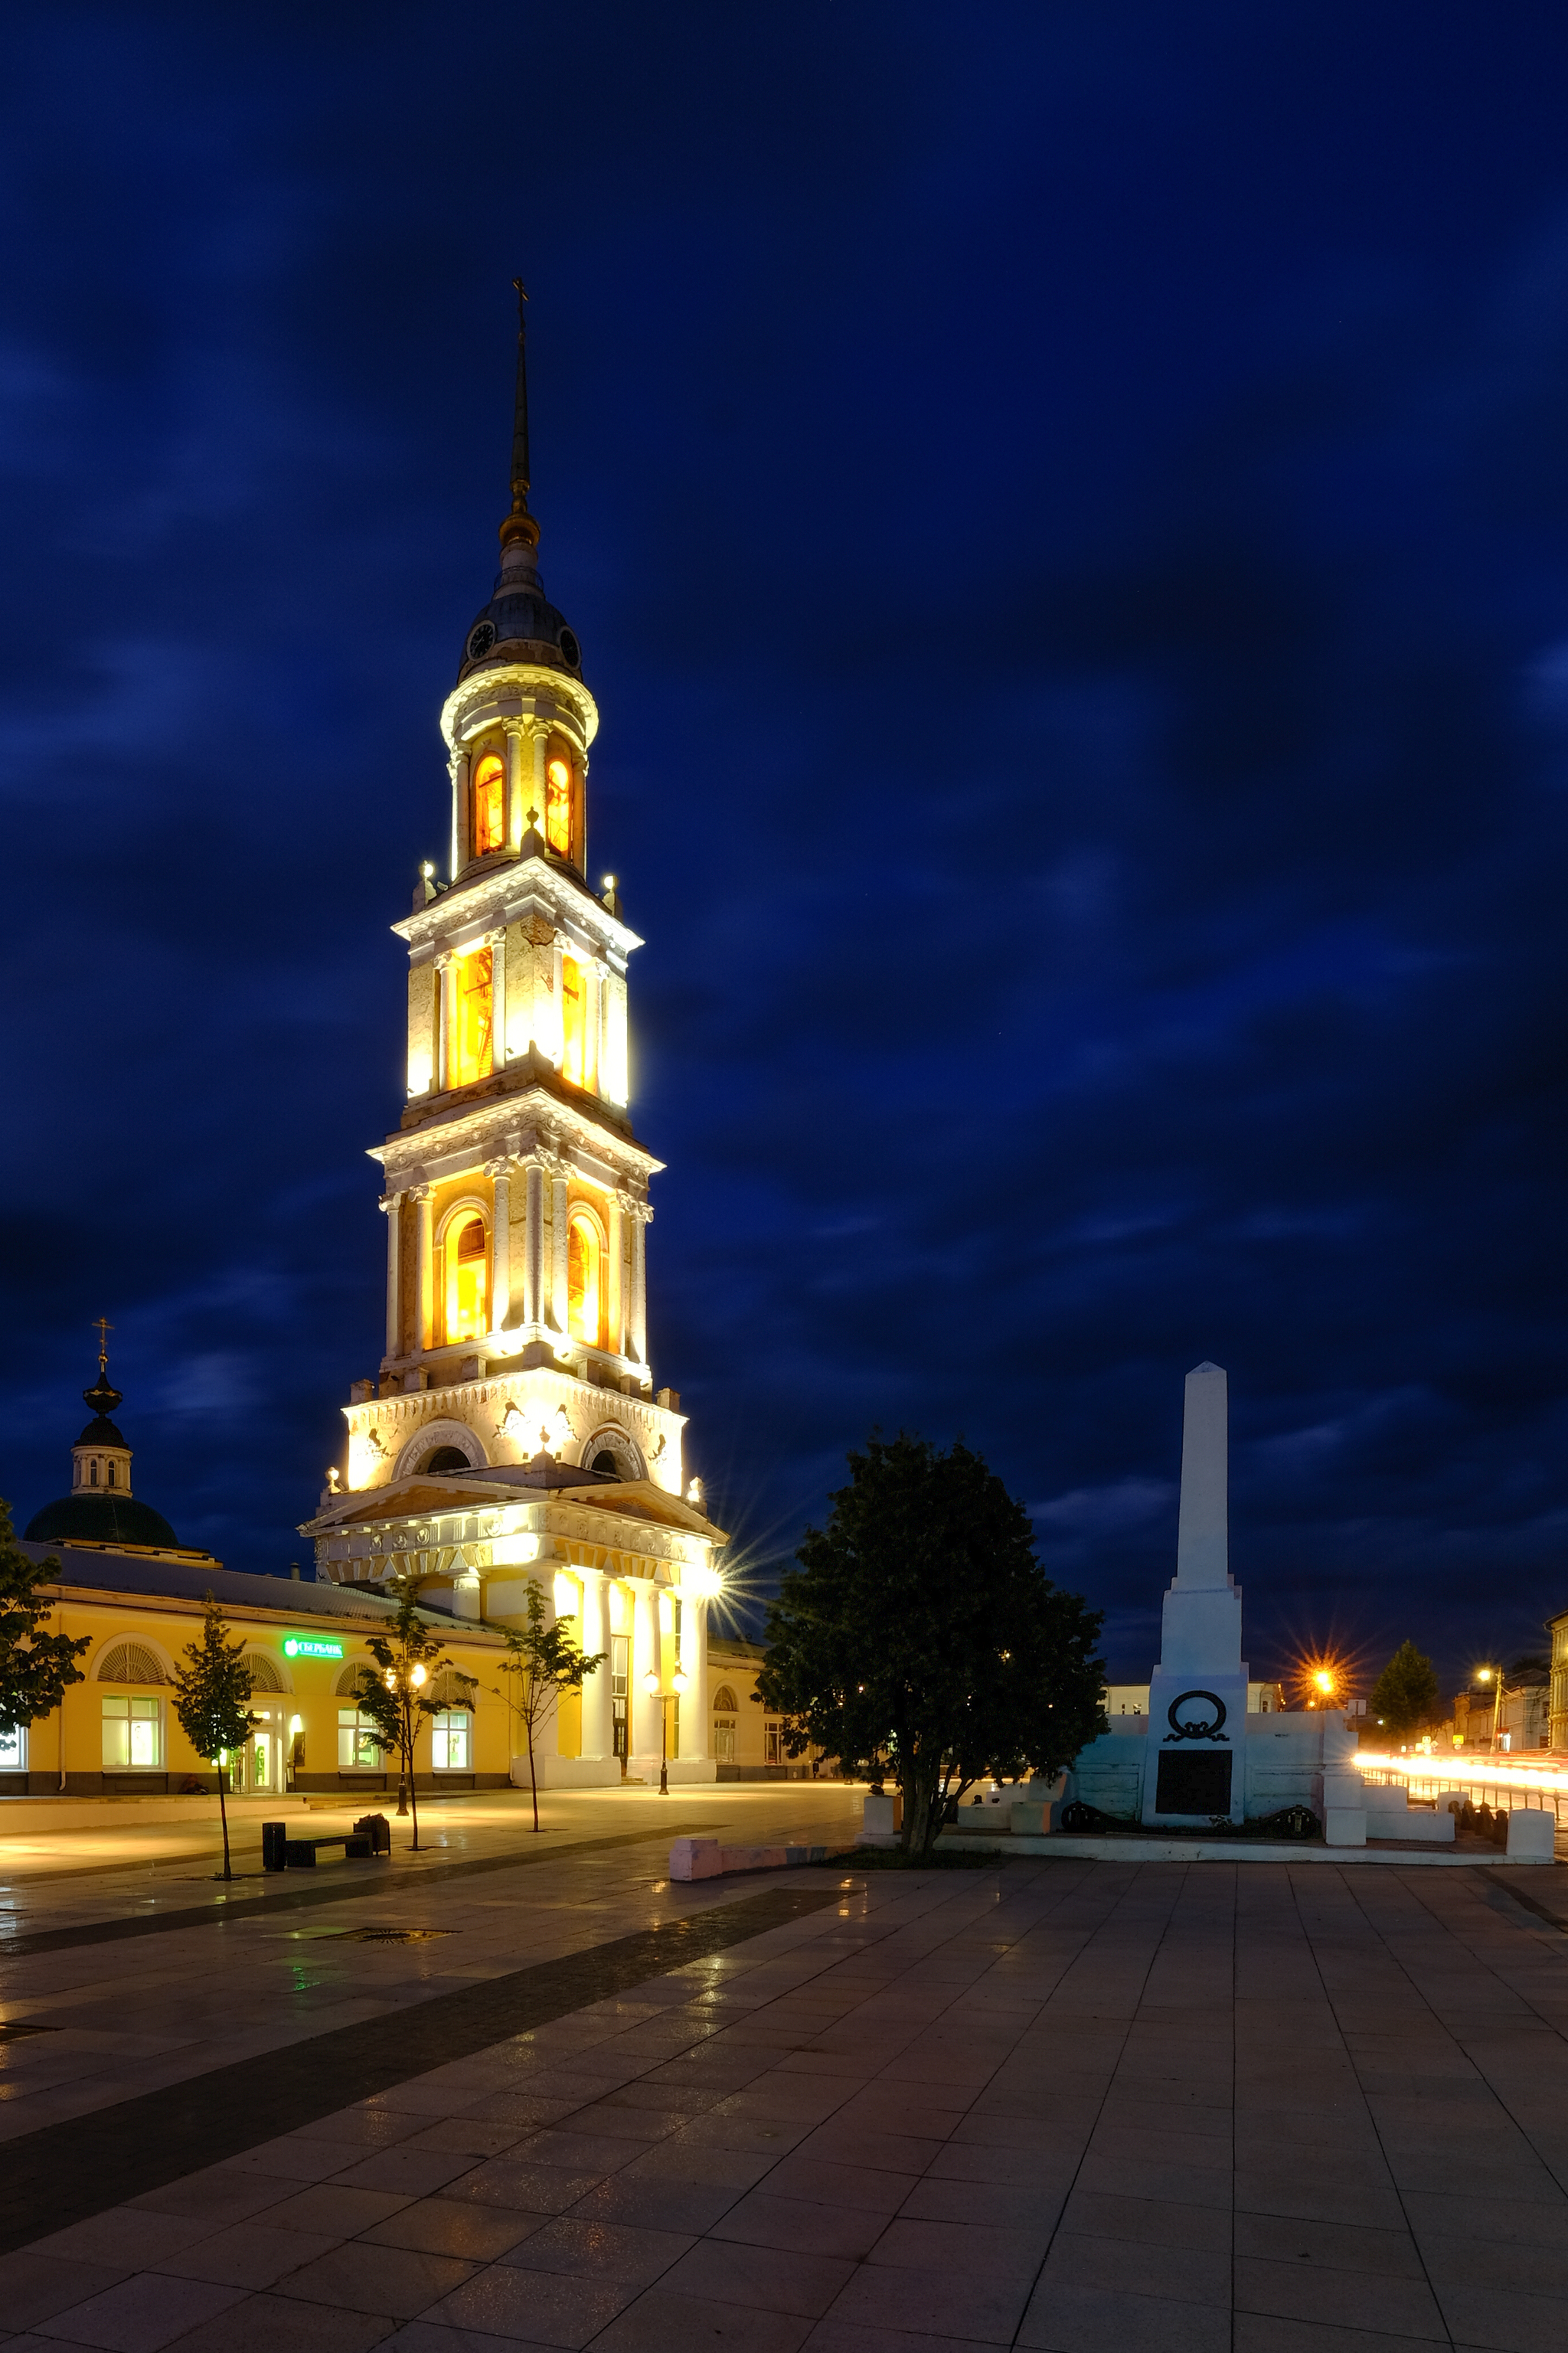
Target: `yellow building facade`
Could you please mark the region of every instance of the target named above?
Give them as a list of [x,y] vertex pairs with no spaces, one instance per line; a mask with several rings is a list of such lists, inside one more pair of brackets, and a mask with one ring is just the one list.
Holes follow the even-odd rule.
[[[375,1665],[366,1640],[394,1615],[390,1604],[321,1593],[307,1582],[237,1574],[203,1557],[85,1546],[28,1545],[29,1553],[59,1560],[59,1578],[45,1587],[49,1630],[88,1640],[78,1663],[84,1681],[68,1688],[59,1709],[0,1745],[0,1796],[150,1797],[180,1795],[190,1783],[213,1790],[213,1767],[193,1752],[174,1712],[174,1676],[201,1630],[205,1593],[217,1598],[253,1676],[250,1713],[259,1720],[245,1751],[229,1761],[230,1786],[240,1794],[281,1796],[289,1790],[362,1794],[372,1806],[397,1784],[396,1768],[373,1743],[353,1694],[358,1676]],[[500,1634],[450,1626],[431,1611],[428,1621],[447,1644],[432,1669],[431,1695],[443,1705],[420,1724],[416,1767],[420,1789],[462,1791],[508,1784],[513,1746]]]

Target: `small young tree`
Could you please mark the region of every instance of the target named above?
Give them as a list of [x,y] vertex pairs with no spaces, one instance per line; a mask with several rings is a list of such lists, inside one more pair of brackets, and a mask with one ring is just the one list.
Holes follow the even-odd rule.
[[570,1620],[546,1624],[544,1595],[537,1578],[528,1579],[527,1626],[504,1630],[508,1655],[500,1670],[508,1679],[510,1704],[524,1725],[529,1762],[534,1831],[540,1830],[535,1756],[536,1737],[554,1715],[563,1694],[581,1690],[587,1677],[603,1666],[606,1653],[585,1654],[570,1630]]
[[921,1856],[933,1848],[948,1803],[984,1774],[1056,1773],[1103,1728],[1103,1662],[1094,1654],[1102,1616],[1046,1579],[1034,1556],[1029,1518],[980,1457],[959,1441],[945,1453],[903,1433],[849,1455],[850,1484],[834,1494],[826,1529],[808,1530],[767,1620],[768,1658],[757,1683],[762,1704],[786,1715],[784,1743],[792,1756],[816,1742],[851,1772],[892,1769],[903,1795],[903,1852]]
[[175,1669],[174,1706],[184,1734],[197,1755],[213,1765],[217,1778],[224,1851],[223,1879],[233,1879],[227,1826],[223,1758],[241,1748],[260,1719],[247,1709],[254,1687],[251,1672],[243,1662],[244,1641],[227,1641],[228,1626],[219,1605],[210,1591],[206,1596],[201,1641],[185,1646],[186,1665]]
[[384,1754],[395,1754],[399,1761],[398,1814],[413,1810],[412,1851],[419,1850],[415,1755],[420,1718],[437,1713],[441,1704],[426,1694],[431,1662],[446,1648],[445,1641],[421,1622],[416,1603],[420,1579],[406,1577],[396,1581],[397,1614],[388,1632],[369,1634],[366,1642],[382,1672],[362,1670],[355,1696],[359,1710],[372,1719],[371,1737]]
[[39,1598],[39,1588],[59,1575],[60,1564],[55,1556],[35,1564],[15,1539],[8,1505],[0,1499],[0,1732],[12,1735],[58,1708],[67,1686],[85,1680],[74,1661],[90,1647],[91,1637],[73,1638],[42,1630],[54,1604]]
[[1371,1715],[1401,1740],[1435,1719],[1439,1699],[1439,1683],[1430,1657],[1422,1654],[1407,1638],[1382,1670],[1372,1693],[1369,1704]]

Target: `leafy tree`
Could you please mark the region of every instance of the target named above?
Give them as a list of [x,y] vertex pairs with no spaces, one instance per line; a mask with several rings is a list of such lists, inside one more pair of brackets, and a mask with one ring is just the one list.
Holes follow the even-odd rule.
[[571,1632],[569,1620],[546,1624],[544,1595],[537,1578],[528,1579],[527,1627],[506,1629],[504,1637],[509,1656],[500,1669],[508,1681],[510,1704],[524,1725],[529,1760],[534,1831],[539,1830],[535,1740],[555,1713],[563,1694],[581,1690],[586,1679],[603,1665],[607,1653],[585,1654]]
[[763,1704],[785,1715],[784,1745],[793,1757],[815,1742],[852,1772],[891,1770],[903,1794],[902,1848],[907,1856],[928,1853],[936,1841],[947,1806],[983,1775],[1055,1774],[1104,1727],[1102,1662],[1094,1654],[1103,1616],[1048,1582],[1034,1558],[1029,1518],[980,1457],[959,1440],[945,1454],[903,1432],[849,1455],[850,1484],[833,1494],[826,1529],[808,1530],[767,1620],[768,1658],[757,1683]]
[[1439,1683],[1432,1661],[1405,1639],[1380,1673],[1370,1696],[1370,1714],[1398,1737],[1405,1737],[1435,1719],[1439,1701]]
[[398,1609],[389,1633],[371,1633],[366,1642],[381,1671],[380,1676],[362,1669],[354,1698],[361,1712],[372,1718],[371,1738],[384,1754],[395,1754],[399,1761],[398,1814],[405,1814],[412,1805],[414,1852],[419,1849],[415,1757],[420,1716],[437,1714],[442,1704],[426,1694],[430,1663],[446,1647],[444,1640],[431,1632],[421,1620],[416,1601],[421,1579],[405,1577],[396,1581]]
[[175,1669],[174,1705],[181,1725],[196,1754],[213,1765],[217,1778],[224,1850],[223,1880],[232,1880],[222,1757],[241,1748],[260,1719],[247,1709],[254,1687],[251,1671],[243,1663],[244,1641],[227,1641],[228,1624],[218,1603],[209,1590],[205,1599],[202,1639],[185,1648],[186,1665]]
[[39,1588],[59,1576],[60,1563],[53,1555],[35,1564],[15,1539],[8,1505],[0,1499],[0,1732],[12,1734],[53,1713],[61,1704],[64,1689],[85,1679],[74,1662],[90,1646],[91,1637],[74,1638],[41,1630],[54,1604],[39,1598]]

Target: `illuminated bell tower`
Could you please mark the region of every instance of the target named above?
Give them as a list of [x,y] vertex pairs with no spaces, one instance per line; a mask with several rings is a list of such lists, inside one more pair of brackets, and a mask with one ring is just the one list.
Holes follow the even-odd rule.
[[[612,876],[595,892],[587,877],[588,758],[599,722],[575,633],[547,598],[535,564],[540,529],[531,512],[525,333],[521,287],[510,495],[495,589],[467,631],[455,686],[439,714],[451,785],[449,874],[445,883],[425,868],[409,915],[393,927],[408,947],[406,1103],[397,1131],[371,1153],[385,1172],[386,1278],[384,1350],[377,1376],[352,1386],[347,1463],[310,1526],[323,1575],[376,1578],[416,1564],[422,1575],[449,1575],[467,1612],[504,1619],[521,1609],[516,1564],[551,1559],[666,1587],[659,1624],[696,1657],[715,1547],[722,1541],[684,1479],[679,1396],[655,1386],[647,1343],[645,1254],[650,1177],[662,1166],[636,1138],[628,1111],[627,967],[640,939],[626,924]],[[658,1751],[658,1716],[636,1693],[625,1694],[620,1755]],[[480,1507],[540,1493],[550,1502],[500,1513]],[[686,1746],[706,1755],[706,1698]]]

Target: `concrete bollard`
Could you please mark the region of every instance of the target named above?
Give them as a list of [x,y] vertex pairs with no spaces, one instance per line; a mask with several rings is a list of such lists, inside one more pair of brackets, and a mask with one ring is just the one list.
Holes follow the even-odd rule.
[[1552,1862],[1554,1859],[1555,1822],[1553,1812],[1543,1809],[1516,1808],[1510,1812],[1506,1852],[1510,1859],[1523,1862]]
[[1331,1846],[1364,1847],[1367,1841],[1368,1814],[1364,1807],[1331,1807],[1325,1808],[1324,1827],[1325,1843]]

